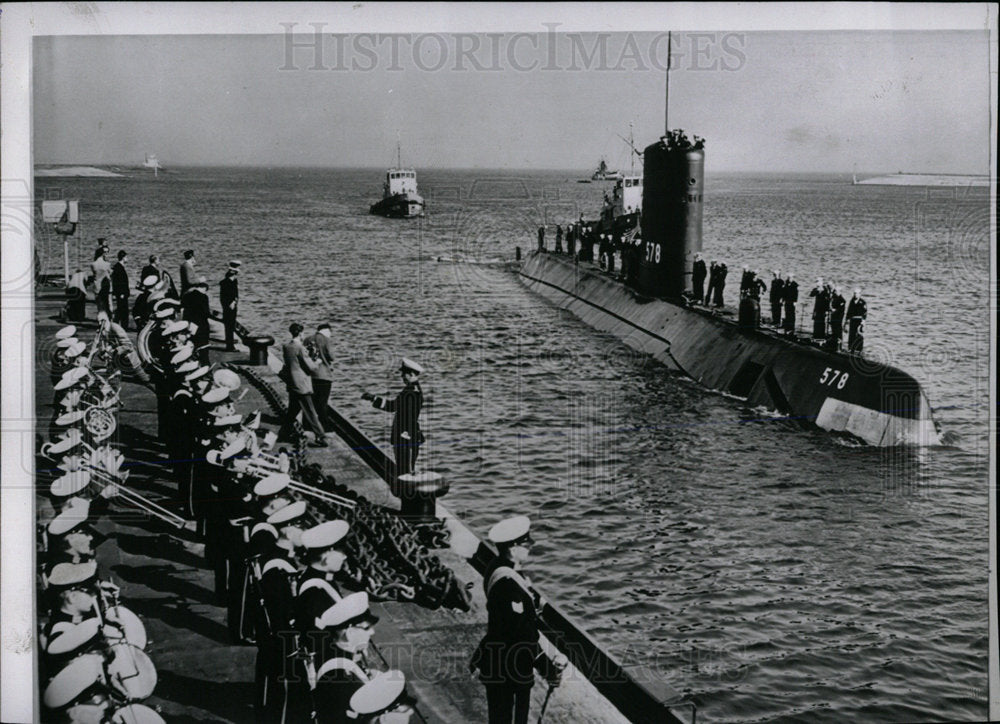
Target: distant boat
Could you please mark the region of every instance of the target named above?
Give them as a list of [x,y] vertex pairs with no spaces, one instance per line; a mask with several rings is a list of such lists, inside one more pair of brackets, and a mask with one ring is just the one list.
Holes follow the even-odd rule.
[[619,180],[622,178],[622,174],[618,171],[609,169],[603,157],[602,157],[597,168],[591,177],[591,180],[597,181],[614,180]]
[[143,163],[141,167],[148,168],[152,168],[154,171],[154,177],[158,177],[158,172],[162,167],[158,160],[157,155],[151,155],[147,154]]
[[370,206],[370,214],[384,216],[392,218],[404,218],[423,217],[426,204],[417,191],[416,173],[414,169],[401,167],[399,143],[397,145],[397,166],[387,170],[383,188],[383,198]]

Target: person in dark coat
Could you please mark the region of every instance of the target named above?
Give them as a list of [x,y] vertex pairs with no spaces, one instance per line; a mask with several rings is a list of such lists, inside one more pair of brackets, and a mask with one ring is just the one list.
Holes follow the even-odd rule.
[[555,248],[555,253],[562,253],[563,251],[562,245],[563,235],[563,231],[561,225],[556,225]]
[[162,273],[158,265],[158,255],[149,255],[148,264],[143,267],[141,272],[140,279],[144,280],[150,276],[155,276],[159,280]]
[[707,273],[706,265],[700,253],[695,254],[692,271],[692,289],[693,297],[696,303],[701,304],[705,296],[704,291],[704,284]]
[[239,295],[238,276],[238,262],[230,262],[229,268],[219,284],[220,290],[220,304],[222,308],[223,323],[225,329],[226,351],[235,351],[235,331],[237,316]]
[[849,323],[849,330],[848,349],[852,352],[860,353],[862,351],[864,339],[863,334],[863,325],[864,321],[867,317],[867,302],[862,298],[860,289],[855,289],[853,296],[848,304],[846,313]]
[[728,273],[727,265],[723,262],[720,262],[717,268],[717,274],[714,292],[714,303],[716,307],[724,307],[724,301],[723,297],[726,277]]
[[826,320],[829,309],[829,290],[823,283],[822,278],[818,278],[816,285],[810,292],[809,296],[815,298],[813,314],[813,339],[826,339]]
[[713,296],[718,274],[718,265],[716,260],[712,259],[709,264],[708,277],[708,285],[707,285],[704,297],[704,305],[707,306],[712,302]]
[[207,292],[207,282],[203,277],[198,279],[182,297],[181,302],[183,310],[183,319],[197,325],[197,329],[194,334],[193,341],[198,351],[198,357],[203,364],[209,364],[208,347],[210,341],[209,324],[210,310]]
[[535,668],[547,677],[551,685],[558,685],[565,662],[551,660],[542,653],[539,642],[537,601],[519,570],[527,560],[531,543],[529,518],[518,516],[498,523],[489,531],[489,538],[497,547],[498,555],[486,568],[483,578],[488,614],[487,631],[472,656],[469,669],[479,672],[479,678],[485,686],[488,706],[488,720],[490,724],[527,723]]
[[784,317],[784,327],[785,331],[788,336],[794,336],[795,332],[796,318],[796,307],[798,300],[798,285],[794,278],[793,274],[789,273],[783,289]]
[[397,475],[413,473],[420,446],[425,440],[419,424],[419,417],[423,402],[423,395],[418,376],[423,372],[422,366],[404,357],[401,364],[400,371],[405,387],[394,400],[365,393],[362,398],[371,401],[374,408],[394,413],[390,439],[394,449]]
[[781,308],[783,296],[784,282],[781,276],[780,270],[774,270],[770,293],[770,299],[772,319],[772,325],[776,328],[780,328],[781,318]]
[[741,298],[749,294],[752,286],[753,274],[745,264],[742,271],[740,287],[740,296]]
[[755,269],[752,273],[753,277],[751,281],[750,294],[751,297],[759,302],[763,293],[767,291],[767,284],[759,276],[759,272]]
[[111,292],[115,303],[113,321],[118,324],[124,329],[128,330],[129,306],[128,301],[130,294],[129,276],[125,267],[127,260],[127,254],[124,250],[120,250],[117,255],[117,261],[111,271]]
[[538,243],[538,250],[540,251],[544,250],[545,226],[540,226],[537,233]]
[[846,308],[846,299],[841,295],[839,287],[835,287],[831,299],[831,305],[830,324],[831,332],[829,338],[829,347],[835,351],[839,351],[841,345],[843,326]]

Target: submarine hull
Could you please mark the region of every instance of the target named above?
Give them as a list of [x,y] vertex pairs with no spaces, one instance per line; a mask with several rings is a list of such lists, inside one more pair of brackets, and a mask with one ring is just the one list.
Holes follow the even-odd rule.
[[763,330],[744,328],[708,311],[642,295],[599,270],[566,257],[539,252],[529,255],[519,272],[525,286],[571,312],[595,328],[611,333],[633,348],[647,353],[670,368],[680,371],[707,388],[732,394],[807,425],[850,435],[874,446],[941,444],[928,401],[917,380],[901,370],[857,355],[830,352],[788,340]]

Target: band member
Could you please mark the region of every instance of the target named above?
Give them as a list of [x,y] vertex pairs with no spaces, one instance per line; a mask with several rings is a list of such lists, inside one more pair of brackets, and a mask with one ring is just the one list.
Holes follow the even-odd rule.
[[484,588],[486,593],[488,617],[487,632],[474,653],[470,666],[473,671],[477,670],[486,690],[490,724],[526,724],[530,705],[530,694],[534,681],[534,671],[537,667],[554,686],[560,681],[563,662],[554,662],[543,655],[540,649],[535,596],[530,592],[527,582],[518,571],[527,560],[531,543],[530,520],[525,516],[519,516],[499,522],[489,531],[489,539],[497,545],[498,556],[484,570]]

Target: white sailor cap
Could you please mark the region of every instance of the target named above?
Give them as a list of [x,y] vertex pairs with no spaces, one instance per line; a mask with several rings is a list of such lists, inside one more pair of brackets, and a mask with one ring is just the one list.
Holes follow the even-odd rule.
[[65,337],[57,340],[56,345],[57,349],[67,349],[71,347],[76,344],[79,340],[75,337]]
[[[220,451],[209,451],[216,452],[218,459],[218,464],[233,457],[241,452],[245,449],[247,442],[244,436],[239,436],[229,443]],[[219,418],[227,416],[225,415],[218,415]]]
[[424,372],[424,368],[417,363],[407,358],[402,358],[400,369],[402,371],[411,371],[420,374]]
[[165,720],[153,709],[148,706],[141,704],[130,704],[116,710],[111,717],[111,724],[165,724]]
[[66,350],[65,355],[68,358],[74,358],[80,356],[86,349],[86,345],[83,341],[78,341]]
[[57,497],[65,497],[74,495],[88,486],[91,481],[91,473],[87,470],[77,470],[79,471],[69,472],[55,479],[50,485],[49,491],[52,496]]
[[195,323],[191,321],[187,321],[187,326],[189,333],[193,335],[197,333],[199,326]]
[[166,293],[165,289],[156,287],[154,287],[151,291],[150,289],[147,299],[147,303],[152,303],[165,297]]
[[103,681],[104,673],[104,660],[101,654],[87,654],[73,659],[50,681],[43,695],[43,704],[50,709],[61,709],[67,707],[96,683]]
[[73,498],[60,514],[53,518],[47,528],[48,533],[53,536],[60,536],[70,532],[79,525],[87,521],[89,515],[90,501],[82,498]]
[[156,275],[148,275],[143,278],[141,282],[142,286],[151,288],[155,286],[159,282],[159,277]]
[[63,427],[79,423],[86,416],[86,410],[73,410],[65,413],[56,418],[55,424]]
[[224,387],[212,387],[201,396],[202,401],[209,405],[221,403],[229,397],[229,390]]
[[181,320],[175,320],[166,324],[161,333],[164,336],[172,336],[176,334],[188,331],[188,322]]
[[191,358],[194,352],[193,344],[187,343],[171,356],[170,364],[175,366],[186,361]]
[[197,365],[195,369],[185,374],[184,379],[189,382],[200,378],[208,374],[210,370],[209,366],[201,365]]
[[261,497],[266,497],[278,494],[287,488],[291,482],[290,476],[284,473],[274,473],[259,480],[255,485],[253,491],[254,495]]
[[332,547],[338,544],[347,534],[350,528],[349,523],[343,520],[336,520],[325,522],[303,531],[301,545],[309,550],[318,550]]
[[[160,320],[164,320],[169,318],[175,314],[175,308],[171,307],[164,306],[154,310],[152,316],[156,319]],[[159,301],[165,301],[164,299]]]
[[230,390],[236,390],[240,388],[241,384],[240,376],[232,370],[225,368],[218,368],[213,373],[213,379],[216,384]]
[[306,511],[307,505],[306,501],[296,501],[271,514],[265,521],[273,525],[284,524],[301,517]]
[[60,655],[69,653],[76,650],[94,638],[100,629],[101,622],[99,618],[95,616],[63,629],[58,635],[51,638],[46,648],[46,652],[51,655]]
[[58,330],[54,335],[56,339],[62,339],[69,338],[75,336],[76,331],[76,327],[73,325],[67,325]]
[[405,674],[398,670],[389,670],[377,674],[354,693],[350,700],[350,709],[358,715],[370,716],[384,712],[394,707],[404,694],[405,688]]
[[180,302],[172,298],[168,297],[157,301],[153,306],[154,310],[158,310],[166,308],[171,308],[175,310],[181,306]]
[[89,373],[86,367],[78,366],[70,369],[65,372],[60,379],[54,386],[54,390],[63,390],[74,386],[80,383]]
[[[328,608],[316,621],[317,627],[322,630],[327,628],[344,626],[366,622],[374,624],[380,619],[370,611],[369,595],[362,591],[347,595]],[[325,673],[322,668],[317,673],[317,677],[321,677]]]
[[49,587],[69,587],[88,581],[96,575],[97,567],[96,559],[87,562],[77,563],[64,562],[55,565],[47,578]]
[[494,525],[489,531],[488,536],[491,541],[496,544],[513,544],[522,540],[530,538],[530,519],[526,516],[516,516],[502,521]]
[[227,427],[240,425],[242,421],[242,417],[237,414],[229,415],[217,417],[213,422],[213,427]]
[[57,454],[65,452],[71,449],[77,445],[82,441],[82,434],[80,430],[75,428],[69,430],[50,445],[46,454]]
[[178,365],[174,370],[175,374],[185,375],[190,372],[196,370],[200,367],[200,363],[196,360],[192,359],[188,359],[188,360]]

